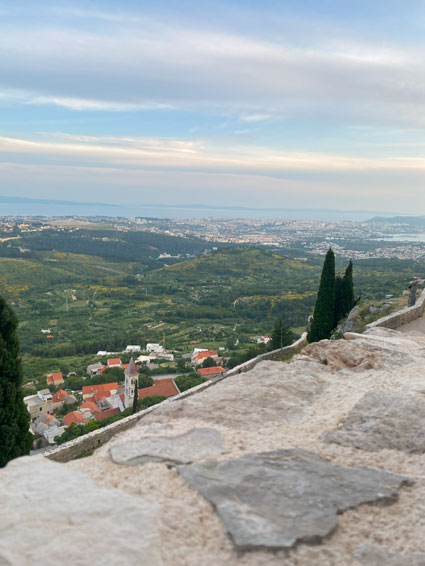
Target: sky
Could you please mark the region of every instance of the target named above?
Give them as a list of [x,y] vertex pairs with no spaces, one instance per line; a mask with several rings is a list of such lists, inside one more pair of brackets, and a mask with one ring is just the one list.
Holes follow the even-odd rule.
[[378,210],[425,215],[425,2],[414,0],[308,0],[142,1],[0,1],[0,196],[131,204],[157,203],[274,208],[320,208]]

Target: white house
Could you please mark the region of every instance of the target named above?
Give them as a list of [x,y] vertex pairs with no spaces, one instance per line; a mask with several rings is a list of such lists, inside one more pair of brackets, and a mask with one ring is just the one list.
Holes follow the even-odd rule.
[[131,353],[140,352],[141,350],[141,346],[139,345],[127,345],[127,346],[124,352],[127,353]]
[[148,353],[153,353],[160,354],[164,353],[164,348],[162,345],[155,343],[148,343],[146,346],[146,351],[150,352]]

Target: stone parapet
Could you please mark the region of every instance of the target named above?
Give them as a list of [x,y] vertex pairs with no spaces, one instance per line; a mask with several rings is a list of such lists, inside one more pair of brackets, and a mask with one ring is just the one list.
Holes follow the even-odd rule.
[[419,318],[424,315],[425,309],[425,288],[414,305],[410,307],[406,307],[401,310],[383,317],[365,326],[365,330],[381,327],[392,329],[396,329],[401,326]]

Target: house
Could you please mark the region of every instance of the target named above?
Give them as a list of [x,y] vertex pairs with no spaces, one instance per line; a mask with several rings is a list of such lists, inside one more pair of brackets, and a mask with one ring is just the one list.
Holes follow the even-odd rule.
[[196,371],[203,377],[209,379],[213,379],[211,378],[216,377],[226,371],[222,366],[214,366],[216,367],[200,368]]
[[66,426],[69,426],[73,423],[78,424],[86,424],[86,421],[81,413],[77,411],[72,411],[64,416],[63,420]]
[[122,363],[120,358],[111,358],[107,359],[107,364],[108,368],[115,367],[121,367]]
[[[31,422],[33,422],[39,417],[53,412],[53,408],[52,397],[49,390],[42,390],[35,395],[26,396],[23,400],[30,414]],[[42,391],[46,392],[47,391],[48,395],[43,393]]]
[[164,348],[162,345],[155,343],[148,343],[146,346],[146,351],[148,351],[150,353],[160,354],[164,353]]
[[271,340],[271,336],[269,335],[263,335],[265,336],[260,336],[254,337],[255,342],[258,344],[266,344],[270,342]]
[[192,362],[196,365],[201,365],[207,358],[211,358],[215,360],[217,360],[218,356],[218,352],[215,350],[204,350],[206,351],[201,351],[196,354],[192,357]]
[[127,353],[132,353],[141,352],[141,346],[139,345],[127,345],[127,346],[124,352]]
[[91,364],[87,366],[87,373],[89,376],[93,376],[98,375],[101,373],[104,366],[99,362],[95,364]]
[[177,386],[174,381],[175,377],[172,378],[168,378],[157,381],[152,386],[141,389],[138,390],[138,398],[143,399],[147,397],[156,396],[160,396],[171,397],[180,394],[180,392]]
[[148,363],[152,359],[154,359],[155,358],[149,355],[141,355],[136,359],[136,363],[137,362],[144,364]]
[[88,398],[84,400],[84,402],[80,405],[79,409],[81,410],[88,409],[93,415],[97,410],[98,412],[99,408],[96,403],[94,397],[88,397]]
[[94,396],[100,400],[105,397],[108,397],[112,395],[117,393],[118,389],[118,385],[117,382],[102,384],[87,386],[83,386],[82,391],[83,399]]
[[64,383],[64,381],[63,376],[61,372],[55,372],[57,373],[52,373],[48,375],[47,374],[46,380],[48,385],[52,385],[56,386]]
[[55,410],[63,406],[65,399],[69,396],[68,392],[67,392],[62,389],[60,389],[51,396],[53,410]]
[[65,390],[61,389],[60,389],[52,395],[52,402],[55,403],[63,403],[65,399],[69,394]]
[[44,438],[50,443],[48,444],[55,444],[55,437],[59,436],[60,437],[63,433],[64,432],[66,427],[62,426],[62,427],[55,424],[47,429],[43,434]]
[[52,395],[49,389],[38,390],[37,394],[43,402],[44,401],[51,401],[52,399]]

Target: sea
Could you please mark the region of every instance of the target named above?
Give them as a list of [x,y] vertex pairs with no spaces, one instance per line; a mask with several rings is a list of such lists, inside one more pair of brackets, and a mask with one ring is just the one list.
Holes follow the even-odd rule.
[[332,222],[339,221],[365,221],[377,216],[388,216],[394,213],[378,211],[361,211],[321,209],[281,209],[277,208],[269,209],[238,207],[207,207],[200,205],[163,205],[147,204],[119,205],[100,203],[87,203],[52,201],[41,201],[29,199],[14,199],[10,197],[0,197],[0,217],[9,216],[26,216],[65,217],[73,216],[88,217],[117,217],[130,218],[137,217],[165,219],[221,218],[226,219],[234,218],[268,220],[279,219],[300,219]]

